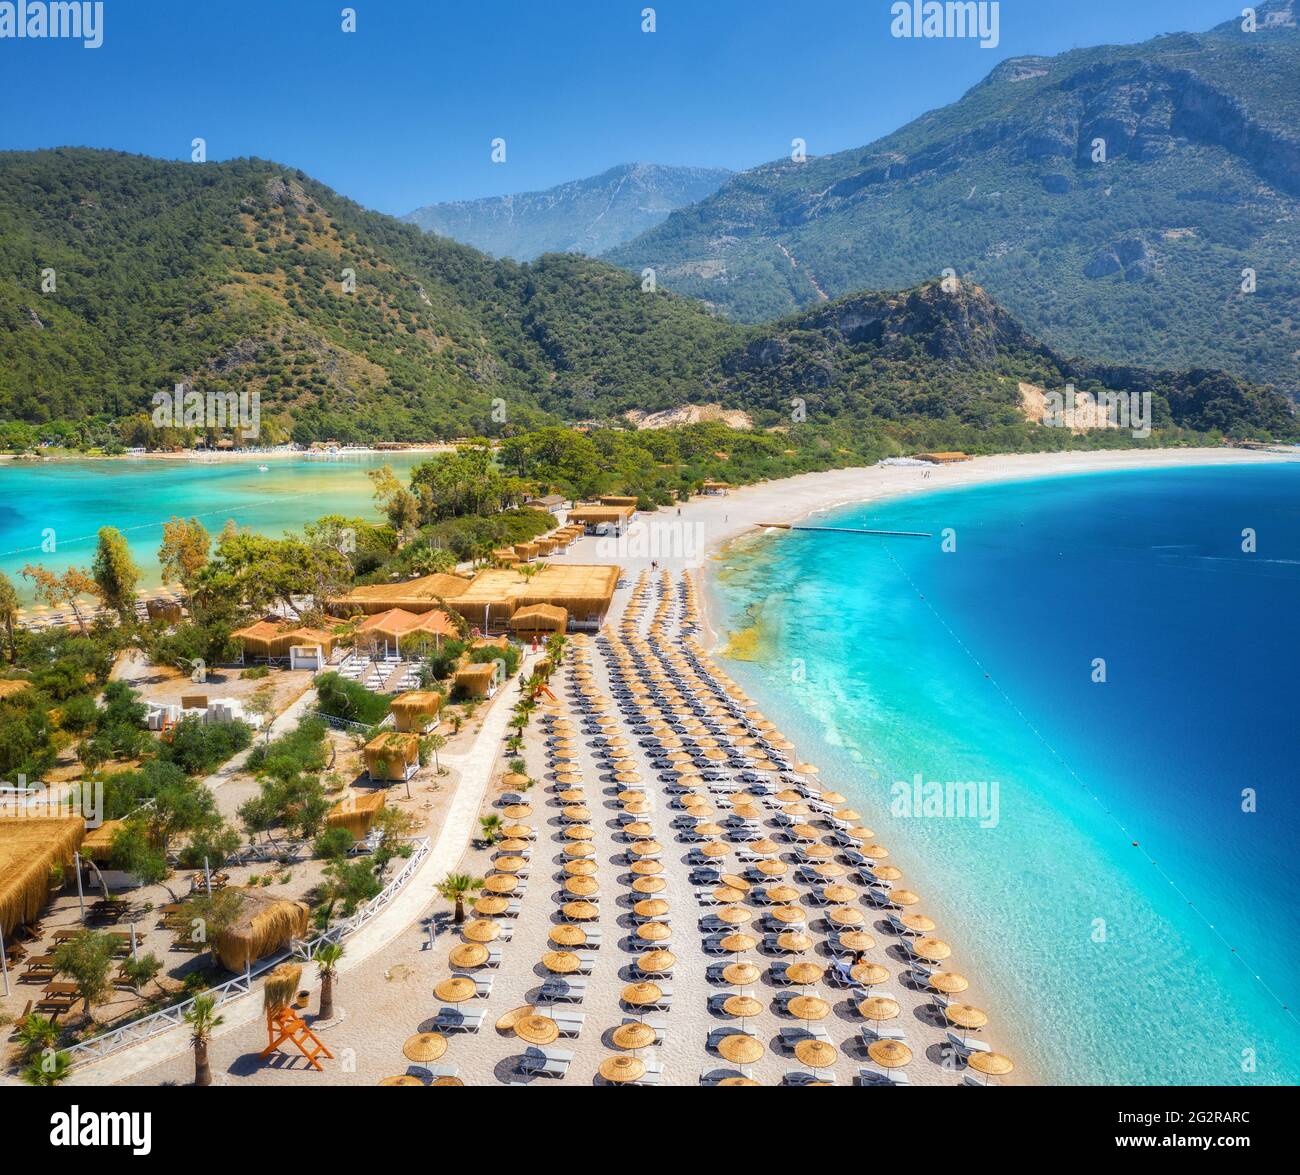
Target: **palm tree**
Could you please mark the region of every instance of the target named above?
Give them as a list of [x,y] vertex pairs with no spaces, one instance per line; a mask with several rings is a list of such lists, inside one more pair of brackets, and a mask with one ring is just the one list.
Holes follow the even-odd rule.
[[20,1078],[27,1085],[39,1087],[51,1087],[59,1085],[69,1076],[72,1068],[70,1056],[65,1052],[57,1052],[50,1048],[46,1048],[38,1055],[32,1057],[21,1071]]
[[439,894],[444,900],[455,903],[454,921],[456,925],[462,924],[465,918],[464,901],[469,895],[482,889],[484,884],[483,879],[473,877],[467,874],[450,874],[435,886]]
[[499,814],[493,813],[480,818],[480,826],[484,843],[488,845],[494,844],[500,836],[505,823]]
[[211,1085],[211,1073],[208,1056],[208,1043],[213,1032],[224,1022],[224,1018],[215,1012],[216,1002],[214,995],[202,994],[195,997],[190,1007],[183,1015],[183,1020],[191,1027],[191,1043],[195,1059],[195,1087],[206,1087]]
[[51,1051],[61,1032],[53,1019],[33,1012],[25,1017],[20,1023],[16,1033],[16,1039],[25,1060],[33,1060],[39,1053]]
[[338,964],[345,950],[340,943],[328,942],[318,948],[312,957],[318,968],[318,973],[321,979],[319,1014],[322,1020],[329,1020],[333,1018],[333,1000],[334,982]]

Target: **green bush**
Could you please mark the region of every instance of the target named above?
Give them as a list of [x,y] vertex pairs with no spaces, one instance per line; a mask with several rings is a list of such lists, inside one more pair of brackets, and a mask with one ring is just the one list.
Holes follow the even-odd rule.
[[365,688],[361,683],[346,679],[332,670],[317,677],[317,702],[320,712],[329,716],[371,726],[382,720],[389,710],[389,700]]

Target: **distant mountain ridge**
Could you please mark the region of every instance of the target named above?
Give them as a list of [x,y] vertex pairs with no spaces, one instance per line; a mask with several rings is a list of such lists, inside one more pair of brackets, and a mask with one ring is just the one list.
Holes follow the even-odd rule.
[[929,113],[871,145],[801,162],[777,161],[743,172],[700,203],[673,213],[664,223],[604,256],[634,272],[653,266],[660,284],[701,299],[737,321],[764,321],[855,290],[906,288],[950,270],[987,290],[1046,342],[1063,351],[1121,363],[1222,367],[1249,378],[1270,380],[1294,394],[1300,389],[1300,44],[1295,0],[1273,0],[1257,7],[1258,31],[1244,32],[1239,17],[1203,34],[1174,34],[1131,46],[1108,46],[1005,61],[955,103]]
[[594,256],[627,241],[662,222],[672,211],[706,198],[733,174],[728,169],[681,167],[642,163],[621,164],[595,176],[571,181],[546,190],[472,200],[437,203],[422,207],[401,218],[424,229],[472,246],[492,256],[527,261],[548,252],[576,252]]
[[0,435],[9,423],[116,422],[123,443],[179,444],[151,430],[151,397],[182,382],[200,393],[258,393],[263,439],[366,441],[510,435],[542,423],[610,421],[634,411],[713,421],[741,411],[757,430],[788,431],[791,445],[825,455],[938,448],[981,451],[1063,447],[1073,442],[1064,430],[1026,425],[1020,386],[1151,392],[1157,428],[1218,429],[1232,435],[1297,436],[1297,417],[1279,394],[1213,370],[1174,371],[1066,360],[976,285],[929,283],[896,293],[856,293],[770,323],[747,327],[722,320],[692,299],[644,288],[639,276],[592,258],[553,252],[528,265],[496,259],[357,205],[302,172],[260,159],[190,164],[87,149],[0,153]]

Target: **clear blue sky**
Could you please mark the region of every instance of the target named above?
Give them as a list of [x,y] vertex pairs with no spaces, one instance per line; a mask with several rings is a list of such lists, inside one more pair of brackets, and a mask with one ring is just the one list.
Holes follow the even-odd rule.
[[[93,50],[61,41],[0,40],[0,148],[92,145],[181,159],[195,135],[207,139],[210,159],[254,155],[297,166],[371,208],[399,214],[429,202],[542,188],[631,160],[743,168],[788,154],[791,138],[803,136],[812,155],[866,144],[928,109],[953,101],[1005,57],[1110,42],[1136,42],[1164,32],[1206,29],[1239,13],[1240,0],[1001,0],[999,47],[982,50],[975,42],[893,39],[887,0],[354,0],[358,29],[340,31],[340,0],[104,0],[104,46]],[[649,3],[657,10],[657,32],[641,32],[641,10]],[[507,140],[507,163],[490,162],[490,141]]]

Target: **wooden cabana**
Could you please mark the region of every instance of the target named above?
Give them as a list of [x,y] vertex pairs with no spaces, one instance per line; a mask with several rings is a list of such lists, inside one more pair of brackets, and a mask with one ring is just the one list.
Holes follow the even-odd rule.
[[419,768],[419,740],[416,735],[403,732],[387,731],[380,734],[365,746],[363,754],[369,776],[375,782],[400,782],[410,779]]
[[528,562],[536,558],[539,552],[538,544],[533,542],[524,542],[514,544],[514,550],[519,559],[524,562]]
[[634,511],[638,500],[635,496],[622,495],[603,495],[598,498],[598,502],[601,506],[616,507],[631,507]]
[[443,702],[443,694],[430,690],[405,692],[393,698],[390,707],[395,719],[396,729],[400,732],[423,734],[438,728],[439,715]]
[[503,675],[500,661],[467,664],[456,671],[453,678],[453,688],[466,697],[490,698],[494,695]]
[[549,636],[565,632],[568,624],[568,613],[566,608],[545,604],[533,604],[517,610],[510,620],[510,627],[515,636],[522,641],[537,639],[545,640]]
[[331,808],[326,817],[326,825],[330,828],[346,828],[355,839],[362,839],[368,833],[379,813],[386,805],[386,794],[383,790],[347,796]]
[[493,551],[492,556],[494,562],[503,567],[510,567],[518,564],[519,558],[513,549],[499,549]]
[[544,558],[552,554],[556,547],[556,541],[551,538],[544,537],[536,540],[535,544],[538,557]]
[[35,920],[48,901],[60,869],[70,873],[75,855],[85,836],[85,820],[79,816],[65,817],[22,817],[0,818],[0,928],[7,937],[19,926]]
[[237,892],[243,900],[238,914],[232,924],[217,934],[214,945],[216,955],[224,967],[235,973],[243,972],[248,965],[289,945],[291,941],[306,934],[310,919],[309,909],[303,902],[274,898],[252,891],[240,888],[228,892]]
[[346,595],[331,602],[330,609],[337,614],[376,614],[399,608],[412,612],[423,613],[436,607],[440,600],[452,601],[468,589],[471,580],[452,574],[436,573],[397,583],[370,585],[355,588]]

